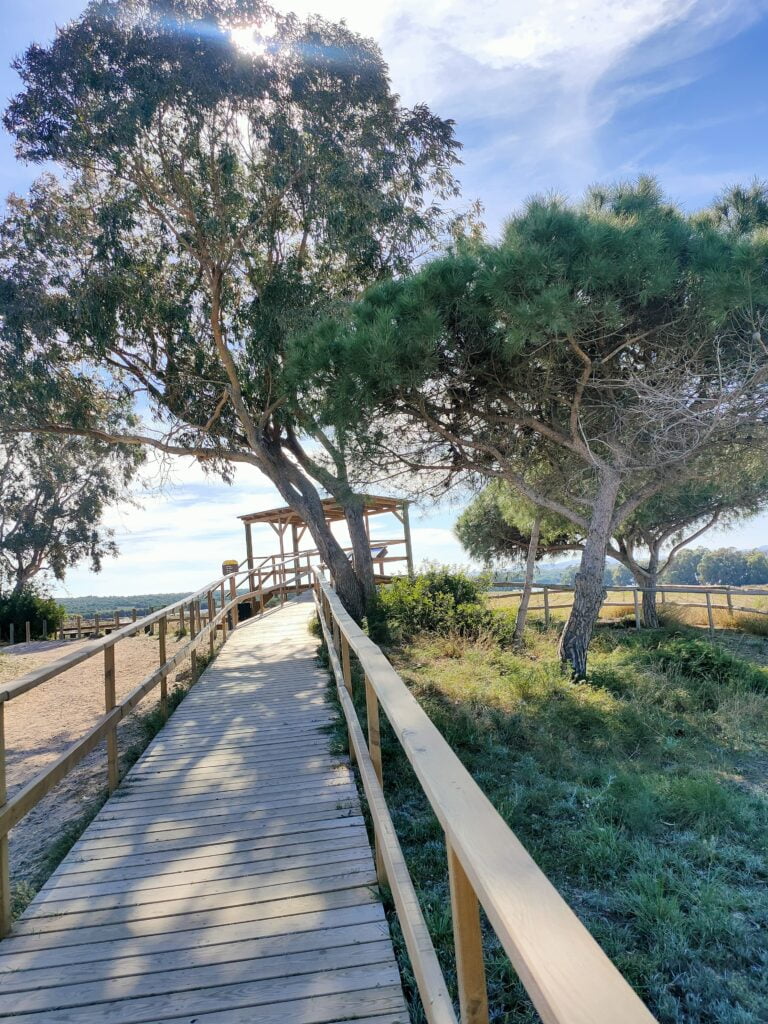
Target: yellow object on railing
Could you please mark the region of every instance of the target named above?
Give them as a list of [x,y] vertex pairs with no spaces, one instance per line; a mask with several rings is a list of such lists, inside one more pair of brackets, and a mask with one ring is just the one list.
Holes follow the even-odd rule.
[[[379,707],[383,710],[445,833],[462,1024],[488,1024],[488,1012],[478,902],[482,908],[545,1024],[651,1024],[654,1018],[487,799],[386,658],[347,613],[326,579],[315,569],[315,596],[343,711],[370,808],[376,839],[377,863],[381,860],[389,883],[429,1024],[447,1024],[455,1019],[445,985],[386,806],[381,781],[378,723]],[[369,737],[367,749],[352,699],[350,652],[356,656],[365,676]]]

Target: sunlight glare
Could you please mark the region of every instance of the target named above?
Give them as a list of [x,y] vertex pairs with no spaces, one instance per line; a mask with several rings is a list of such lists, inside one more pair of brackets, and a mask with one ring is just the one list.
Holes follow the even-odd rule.
[[267,25],[250,24],[231,29],[230,35],[236,47],[247,54],[254,56],[261,56],[265,54],[268,46],[269,38],[271,34]]

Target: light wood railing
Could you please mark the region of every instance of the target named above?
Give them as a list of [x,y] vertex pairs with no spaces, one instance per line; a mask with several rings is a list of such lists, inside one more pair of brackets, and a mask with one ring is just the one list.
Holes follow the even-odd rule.
[[[223,641],[238,620],[238,605],[248,601],[254,614],[263,614],[271,597],[285,602],[289,590],[312,586],[311,556],[302,554],[299,565],[294,555],[284,560],[271,560],[255,572],[241,564],[236,572],[224,575],[184,598],[72,651],[48,665],[28,673],[0,688],[0,937],[11,929],[11,896],[8,834],[76,765],[106,739],[108,788],[110,793],[120,784],[117,724],[154,689],[160,686],[160,707],[165,718],[168,712],[168,678],[171,671],[189,658],[192,683],[198,676],[198,648],[207,641],[209,654],[213,656],[217,631],[221,631]],[[103,658],[105,713],[91,729],[8,800],[6,779],[5,709],[12,701],[86,661],[99,656]],[[158,666],[120,701],[116,699],[115,649],[119,642],[155,626],[158,630]],[[169,657],[167,653],[168,624],[174,618],[188,624],[189,639]],[[207,622],[202,625],[201,606],[203,599],[208,609]],[[244,594],[237,589],[244,580],[248,588]]]
[[[768,598],[768,588],[703,585],[698,586],[664,584],[655,588],[657,608],[661,611],[671,608],[687,608],[700,609],[705,612],[710,633],[714,632],[716,612],[724,612],[730,616],[737,614],[761,616],[768,615],[768,609],[735,603],[741,598],[754,597]],[[552,600],[558,594],[573,594],[573,586],[562,584],[534,584],[528,611],[542,611],[545,625],[549,626],[552,612],[561,609],[570,609],[571,602]],[[601,610],[614,607],[624,608],[632,606],[637,630],[643,628],[641,604],[645,588],[633,586],[608,586]],[[492,599],[497,598],[521,597],[523,582],[512,581],[499,585],[487,595]],[[688,601],[677,599],[686,596],[699,596],[704,598],[704,602]],[[610,600],[611,595],[629,595],[626,600]]]
[[[383,793],[379,714],[385,715],[445,833],[461,1024],[488,1024],[489,1016],[480,915],[481,906],[545,1024],[650,1024],[654,1018],[504,822],[410,692],[388,660],[347,613],[320,570],[315,570],[315,600],[349,735],[351,754],[357,764],[372,817],[379,880],[389,884],[427,1020],[432,1024],[456,1024],[456,1016]],[[353,703],[352,657],[356,657],[364,677],[367,725],[367,743]]]

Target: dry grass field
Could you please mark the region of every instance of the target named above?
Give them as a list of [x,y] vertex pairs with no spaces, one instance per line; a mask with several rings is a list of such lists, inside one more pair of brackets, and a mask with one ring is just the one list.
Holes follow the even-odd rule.
[[[768,595],[751,595],[733,587],[731,594],[733,613],[729,609],[727,596],[724,592],[711,594],[711,600],[714,626],[718,629],[729,629],[764,636],[768,635]],[[708,618],[706,594],[700,590],[660,594],[657,602],[661,621],[665,625],[686,625],[696,627],[708,627]],[[610,590],[599,617],[605,622],[635,617],[634,590]],[[573,601],[571,593],[550,589],[549,594],[549,609],[553,621],[565,621]],[[519,592],[507,591],[494,591],[487,595],[489,607],[498,610],[504,609],[515,610],[519,603]],[[544,618],[544,600],[542,591],[538,587],[531,599],[529,614],[533,620]],[[744,588],[750,590],[764,588]]]

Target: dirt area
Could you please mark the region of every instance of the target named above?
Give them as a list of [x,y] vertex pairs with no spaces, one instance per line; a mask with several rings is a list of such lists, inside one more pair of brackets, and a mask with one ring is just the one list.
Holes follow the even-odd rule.
[[[5,705],[8,796],[13,795],[87,732],[104,712],[103,656],[99,654]],[[41,870],[54,847],[76,821],[106,793],[106,752],[104,743],[91,753],[11,831],[10,843],[12,881],[40,885]],[[142,634],[119,642],[116,648],[116,692],[119,701],[158,665],[158,638]],[[93,642],[91,640],[21,644],[0,653],[0,683],[5,683]],[[122,761],[144,734],[136,711],[118,725],[118,741]],[[138,715],[151,709],[160,695],[156,688],[138,707]],[[188,674],[188,661],[173,673],[169,685]],[[167,648],[169,657],[181,642],[169,635]]]

